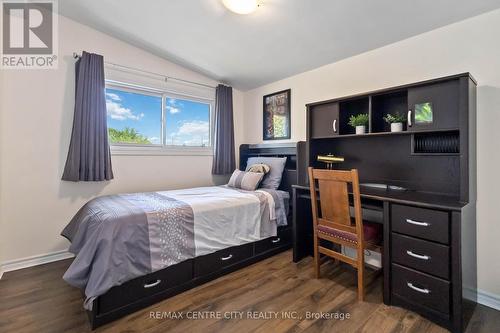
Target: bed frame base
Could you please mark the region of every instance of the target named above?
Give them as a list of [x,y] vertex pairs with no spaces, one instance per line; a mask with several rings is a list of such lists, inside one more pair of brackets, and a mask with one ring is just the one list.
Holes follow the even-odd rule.
[[133,303],[131,303],[107,313],[101,314],[97,314],[98,310],[94,306],[93,311],[87,311],[91,327],[92,330],[137,311],[174,296],[188,290],[243,268],[287,250],[291,248],[291,244],[289,243],[282,246],[266,252],[256,255],[215,272],[214,273],[192,279],[185,283],[173,287],[167,290],[162,291],[149,297],[141,299]]

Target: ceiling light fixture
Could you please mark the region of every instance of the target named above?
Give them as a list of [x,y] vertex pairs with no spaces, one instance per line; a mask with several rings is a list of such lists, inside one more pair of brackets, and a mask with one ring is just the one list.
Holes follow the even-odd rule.
[[249,14],[255,11],[259,5],[258,0],[222,0],[223,4],[227,8],[231,11],[238,14]]

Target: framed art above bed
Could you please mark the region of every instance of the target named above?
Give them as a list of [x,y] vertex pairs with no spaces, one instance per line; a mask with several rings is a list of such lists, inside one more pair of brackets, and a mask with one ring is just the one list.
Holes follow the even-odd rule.
[[291,139],[291,89],[281,91],[263,96],[263,140],[276,140]]

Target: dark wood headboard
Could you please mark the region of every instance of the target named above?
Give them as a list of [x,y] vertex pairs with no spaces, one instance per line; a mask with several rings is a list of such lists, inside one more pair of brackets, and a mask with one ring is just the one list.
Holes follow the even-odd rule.
[[287,159],[281,182],[279,189],[290,193],[290,198],[292,195],[292,185],[297,184],[298,180],[297,165],[298,167],[297,156],[297,143],[283,143],[281,144],[244,144],[240,145],[239,153],[239,166],[240,170],[245,170],[248,158],[253,157],[265,156],[268,157],[287,157]]

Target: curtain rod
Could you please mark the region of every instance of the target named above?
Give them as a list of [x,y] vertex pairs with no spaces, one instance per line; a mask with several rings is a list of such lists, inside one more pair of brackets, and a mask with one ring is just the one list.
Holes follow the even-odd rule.
[[[192,81],[187,80],[169,76],[144,70],[127,66],[121,65],[114,63],[104,61],[105,64],[129,70],[136,71],[152,75],[161,77],[165,79],[166,81],[169,80],[173,80],[182,82],[201,86],[213,89],[217,88],[216,87],[210,85]],[[73,58],[77,59],[81,57],[82,56],[75,52],[73,52]]]

